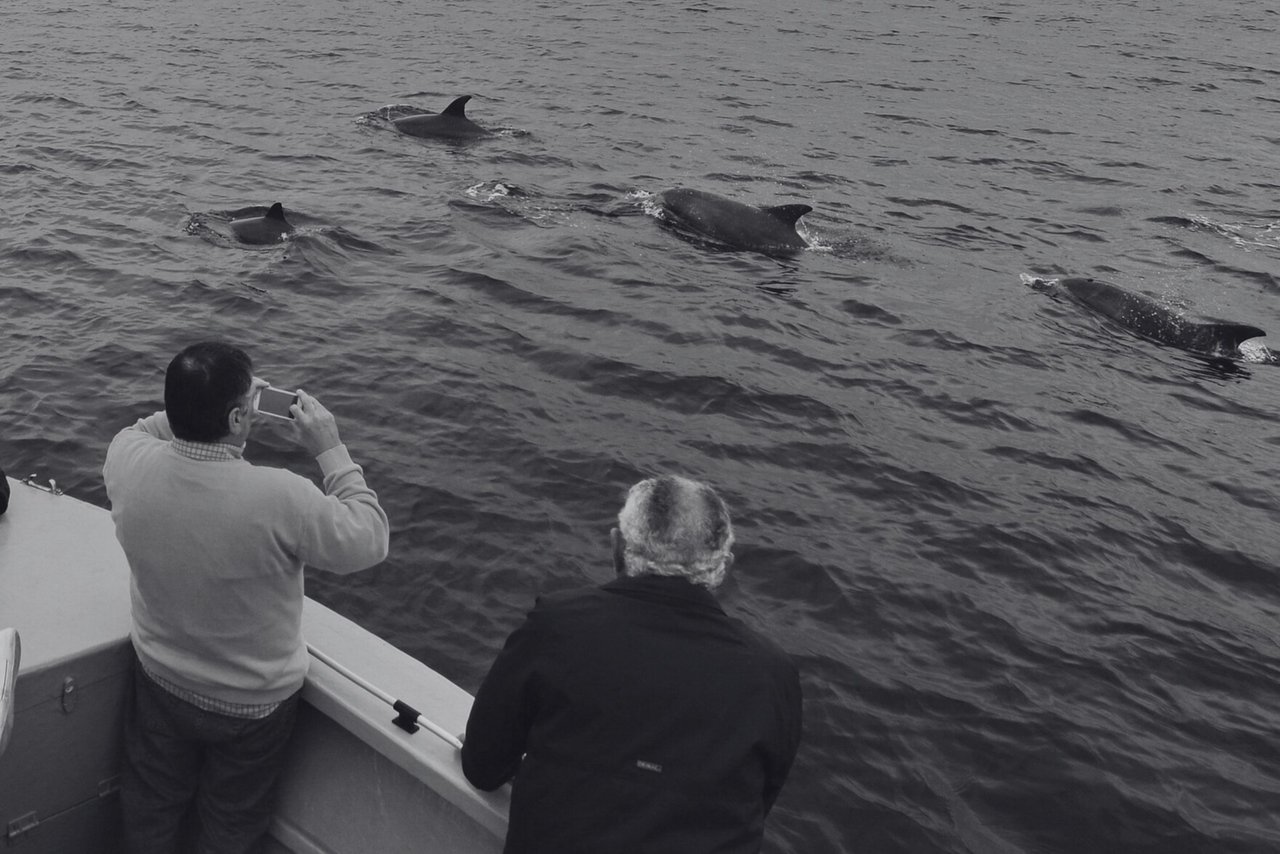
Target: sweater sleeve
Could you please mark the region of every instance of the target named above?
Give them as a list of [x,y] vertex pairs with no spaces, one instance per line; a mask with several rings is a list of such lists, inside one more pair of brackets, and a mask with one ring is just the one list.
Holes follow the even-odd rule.
[[491,792],[515,777],[525,752],[531,717],[531,701],[536,642],[532,614],[507,640],[477,692],[469,717],[461,757],[464,776],[478,789]]
[[139,431],[165,441],[173,440],[174,436],[165,411],[159,411],[149,416],[140,419],[133,425],[124,429],[130,431]]
[[378,502],[376,493],[366,484],[361,467],[353,462],[345,445],[340,445],[326,451],[317,457],[323,476],[323,495],[316,493],[306,507],[303,520],[304,527],[299,556],[308,565],[324,571],[345,574],[369,568],[385,559],[389,549],[389,523],[385,512]]
[[129,459],[139,447],[153,440],[166,442],[174,438],[165,411],[158,411],[137,421],[133,424],[122,429],[113,438],[106,455],[103,468],[104,479],[110,494],[113,482],[122,465],[127,468]]

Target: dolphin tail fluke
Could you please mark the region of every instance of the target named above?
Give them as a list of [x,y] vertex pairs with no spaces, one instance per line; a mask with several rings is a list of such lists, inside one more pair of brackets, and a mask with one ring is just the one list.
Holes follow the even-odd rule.
[[465,104],[473,97],[469,95],[465,95],[457,98],[447,107],[442,111],[442,115],[465,118]]
[[814,209],[810,206],[805,204],[792,204],[762,208],[764,212],[772,216],[790,226],[794,227],[800,218]]
[[275,202],[269,209],[265,215],[265,218],[270,219],[277,220],[281,222],[286,222],[282,205],[280,202]]

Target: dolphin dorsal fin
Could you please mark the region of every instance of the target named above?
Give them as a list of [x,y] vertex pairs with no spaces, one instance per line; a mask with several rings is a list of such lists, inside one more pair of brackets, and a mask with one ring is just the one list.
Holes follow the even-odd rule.
[[462,118],[465,118],[465,104],[473,97],[469,95],[465,95],[457,98],[447,107],[440,114]]
[[283,209],[281,202],[275,202],[269,209],[265,215],[265,218],[286,222]]
[[778,206],[766,207],[761,210],[787,224],[794,227],[800,218],[814,209],[810,206],[805,204],[791,204]]
[[1222,341],[1229,342],[1232,348],[1238,348],[1241,343],[1252,338],[1265,336],[1265,332],[1259,328],[1246,324],[1231,322],[1219,322],[1215,329]]

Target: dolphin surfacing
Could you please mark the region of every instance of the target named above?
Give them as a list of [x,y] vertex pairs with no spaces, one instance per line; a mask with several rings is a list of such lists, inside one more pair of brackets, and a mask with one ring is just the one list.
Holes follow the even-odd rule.
[[1240,355],[1239,347],[1242,342],[1266,335],[1264,331],[1252,325],[1231,321],[1186,315],[1150,297],[1123,289],[1113,284],[1092,278],[1071,277],[1058,280],[1030,279],[1030,286],[1053,293],[1063,293],[1077,303],[1114,321],[1146,339],[1204,355],[1220,357]]
[[281,202],[275,202],[264,215],[245,217],[231,220],[230,227],[232,232],[238,240],[244,243],[256,245],[266,245],[279,242],[288,234],[294,231],[294,226],[286,220]]
[[796,232],[796,224],[801,217],[814,209],[807,204],[795,204],[767,207],[756,207],[703,191],[680,188],[663,191],[658,197],[665,219],[677,228],[734,249],[759,251],[769,254],[791,254],[807,248],[809,244]]
[[465,114],[465,106],[472,96],[465,95],[457,98],[439,114],[424,114],[407,116],[393,120],[394,127],[402,133],[420,138],[429,138],[452,140],[466,140],[492,135],[488,131],[472,121]]

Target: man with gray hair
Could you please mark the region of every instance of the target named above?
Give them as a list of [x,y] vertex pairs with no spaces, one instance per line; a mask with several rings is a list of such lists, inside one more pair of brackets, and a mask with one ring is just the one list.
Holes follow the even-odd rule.
[[540,597],[523,624],[510,635],[475,697],[462,750],[463,771],[475,787],[490,791],[510,780],[513,784],[506,854],[553,852],[560,854],[679,854],[759,852],[766,818],[790,770],[801,736],[801,693],[796,663],[775,644],[725,614],[713,595],[732,563],[733,526],[726,505],[710,487],[679,476],[659,476],[633,485],[611,533],[616,579],[602,586]]

